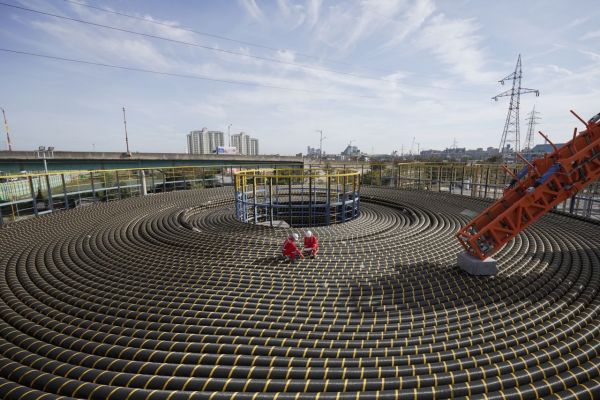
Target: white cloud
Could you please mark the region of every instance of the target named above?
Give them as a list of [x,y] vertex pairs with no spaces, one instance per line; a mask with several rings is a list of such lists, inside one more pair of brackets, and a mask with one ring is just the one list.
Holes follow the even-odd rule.
[[307,0],[303,3],[295,3],[291,0],[277,0],[277,7],[279,14],[277,17],[279,23],[287,29],[292,30],[304,26],[309,30],[315,26],[319,20],[322,3],[322,0]]
[[209,116],[212,118],[219,118],[223,119],[227,117],[227,113],[224,105],[220,99],[210,99],[210,102],[204,101],[190,104],[178,102],[175,104],[179,111],[190,115],[201,120]]
[[588,32],[580,37],[580,40],[586,40],[600,38],[600,30],[595,30],[597,31],[592,31]]
[[[124,12],[123,14],[133,15],[134,19],[110,13],[105,13],[74,3],[67,3],[73,13],[74,12],[82,19],[106,25],[123,27],[124,29],[137,30],[142,30],[146,33],[175,40],[192,42],[196,35],[188,30],[182,28],[178,22],[169,20],[160,19],[148,14],[130,13]],[[110,7],[101,7],[114,12],[121,12]]]
[[401,42],[410,34],[418,30],[426,20],[429,17],[433,14],[436,8],[432,0],[417,0],[413,5],[404,15],[401,22],[397,23],[397,28],[395,33],[391,39],[386,43],[385,47],[393,47]]
[[550,65],[535,66],[529,69],[529,75],[534,76],[538,79],[542,78],[545,79],[553,79],[557,77],[565,76],[569,76],[573,75],[573,71],[569,70],[569,69],[552,64],[548,64]]
[[579,52],[587,56],[593,60],[597,62],[599,62],[600,60],[600,54],[591,51],[585,50],[579,50]]
[[283,61],[288,62],[294,62],[295,60],[295,54],[293,51],[289,50],[278,50],[276,56],[277,54],[277,58]]
[[[316,69],[306,69],[293,65],[279,65],[249,57],[222,55],[215,56],[212,62],[193,63],[193,57],[185,61],[181,56],[173,58],[168,55],[176,45],[165,44],[158,46],[149,40],[110,31],[100,36],[97,28],[58,21],[31,21],[33,26],[56,38],[62,43],[68,43],[80,58],[130,66],[134,66],[161,71],[171,71],[179,73],[206,76],[219,80],[248,82],[253,84],[292,88],[317,92],[313,96],[328,98],[338,98],[344,95],[374,96],[389,95],[396,96],[401,93],[401,86],[395,81],[393,85],[387,82],[338,74],[324,70],[317,64],[304,64]],[[295,54],[291,51],[279,51],[273,57],[288,62],[295,62]],[[248,47],[236,48],[237,53],[252,55],[252,50]]]
[[416,42],[417,46],[432,53],[441,62],[449,66],[451,71],[459,75],[468,82],[489,82],[496,78],[486,70],[486,54],[481,45],[482,38],[479,34],[479,26],[474,19],[451,19],[442,14],[438,14],[429,20],[428,24],[423,28]]
[[558,51],[564,50],[566,46],[562,44],[557,43],[553,43],[550,47],[541,51],[531,54],[527,54],[527,55],[522,57],[522,58],[524,62],[528,62],[539,58],[543,58]]
[[[599,53],[578,40],[583,22],[577,23],[578,29],[552,31],[551,37],[536,37],[537,41],[513,42],[506,35],[506,22],[486,14],[483,6],[421,0],[334,0],[326,2],[307,0],[279,0],[275,2],[247,1],[224,18],[238,23],[219,31],[210,23],[200,29],[244,39],[244,32],[252,32],[247,40],[293,50],[278,51],[221,43],[219,48],[243,53],[247,57],[224,54],[45,17],[14,13],[22,18],[9,20],[17,29],[0,28],[1,39],[15,47],[43,53],[226,80],[303,89],[316,92],[286,91],[269,88],[163,77],[48,61],[28,63],[28,70],[43,65],[45,74],[21,76],[7,63],[0,64],[1,71],[12,77],[3,89],[12,102],[22,101],[14,118],[24,143],[41,143],[37,132],[57,132],[52,143],[64,149],[90,148],[93,139],[98,149],[112,150],[121,140],[120,104],[126,104],[136,151],[181,151],[185,145],[184,133],[203,126],[224,130],[230,122],[236,132],[242,129],[261,139],[261,149],[268,153],[292,154],[319,143],[315,129],[325,129],[325,151],[338,154],[352,137],[362,150],[388,153],[395,149],[408,149],[414,135],[423,149],[450,147],[454,136],[463,147],[497,146],[505,118],[508,99],[494,104],[489,98],[497,91],[496,80],[513,70],[516,54],[522,51],[526,62],[524,86],[540,89],[542,97],[522,96],[522,114],[535,103],[543,114],[544,128],[558,137],[573,123],[567,112],[571,106],[586,117],[595,114],[600,80]],[[175,11],[166,19],[140,11],[133,14],[146,20],[135,20],[54,2],[46,5],[57,13],[184,41],[205,43],[193,33],[180,29]],[[291,63],[299,59],[314,70],[256,59],[249,56],[263,56]],[[318,68],[330,68],[375,78],[350,76]],[[556,17],[555,26],[568,26]],[[299,54],[310,54],[321,58],[305,58]],[[202,22],[203,11],[193,15]],[[539,20],[526,21],[535,27]],[[502,67],[500,74],[489,70]],[[30,7],[40,8],[41,1]]]
[[[144,15],[144,19],[149,23],[140,23],[148,30],[155,35],[181,41],[193,42],[196,37],[194,33],[182,28],[178,22],[173,21],[156,19],[149,15]],[[158,24],[152,23],[154,22],[158,22]]]
[[406,1],[402,0],[361,0],[356,4],[342,3],[343,5],[335,5],[330,7],[327,17],[323,21],[318,32],[318,38],[323,42],[337,49],[341,52],[347,51],[360,42],[384,30],[393,22],[393,18],[399,13],[406,9]]
[[565,28],[566,29],[571,29],[581,25],[589,21],[590,17],[588,16],[585,17],[577,18],[571,21]]
[[241,4],[249,15],[254,19],[257,20],[261,20],[263,17],[263,13],[259,6],[257,5],[255,0],[240,0]]
[[121,59],[131,62],[133,60],[136,64],[141,65],[147,68],[151,65],[151,68],[161,70],[168,69],[172,65],[152,44],[145,41],[135,40],[125,40],[101,39],[96,41],[96,48],[103,50],[110,55],[121,54]]
[[307,9],[307,17],[306,19],[308,27],[312,29],[318,21],[320,16],[320,12],[323,0],[308,0]]
[[288,1],[290,0],[277,0],[277,2],[279,10],[285,18],[289,17],[292,13],[291,7],[292,9],[293,5]]
[[96,31],[92,28],[85,28],[77,27],[71,24],[66,24],[54,22],[33,21],[29,23],[38,29],[43,31],[47,34],[53,36],[62,42],[66,43],[81,56],[89,56],[91,60],[98,61],[101,59],[107,62],[115,62],[115,60],[127,61],[129,66],[142,66],[148,69],[167,69],[171,64],[152,43],[145,40],[118,37],[109,35],[98,35]]
[[290,0],[277,0],[279,15],[277,17],[278,22],[290,30],[293,30],[299,27],[305,22],[306,18],[306,14],[304,10],[304,6],[300,4],[292,4]]

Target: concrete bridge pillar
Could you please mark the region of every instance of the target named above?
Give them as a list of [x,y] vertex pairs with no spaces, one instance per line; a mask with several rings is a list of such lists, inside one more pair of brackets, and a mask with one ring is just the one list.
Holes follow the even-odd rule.
[[144,170],[140,170],[141,182],[142,195],[145,196],[147,195],[147,186],[145,172]]

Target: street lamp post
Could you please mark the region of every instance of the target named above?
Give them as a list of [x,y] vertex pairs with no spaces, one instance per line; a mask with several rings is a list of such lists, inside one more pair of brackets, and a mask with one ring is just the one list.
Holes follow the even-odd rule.
[[54,147],[51,146],[46,149],[46,147],[44,146],[39,146],[38,149],[37,153],[37,157],[43,159],[44,170],[47,175],[48,173],[47,158],[53,158],[54,156],[53,151],[54,153]]
[[[52,190],[50,182],[50,178],[48,172],[47,158],[54,158],[54,147],[49,146],[46,150],[46,146],[38,146],[37,157],[43,159],[43,162],[45,174],[46,188],[48,199],[47,207],[52,212],[54,208]],[[38,206],[34,197],[35,197],[33,189],[33,186],[31,186],[32,195],[32,199],[34,207],[35,212],[36,216],[38,213]],[[41,193],[42,187],[40,176],[38,174],[38,192]]]

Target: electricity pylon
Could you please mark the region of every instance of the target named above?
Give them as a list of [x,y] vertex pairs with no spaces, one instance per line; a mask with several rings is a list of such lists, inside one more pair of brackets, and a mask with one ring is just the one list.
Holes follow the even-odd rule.
[[534,146],[535,128],[541,118],[537,115],[541,114],[535,110],[535,104],[533,108],[526,119],[528,126],[527,133],[523,149],[524,153],[530,156]]
[[[503,86],[506,81],[512,80],[512,88],[491,98],[496,101],[501,97],[506,97],[510,96],[510,101],[506,120],[499,148],[501,156],[508,161],[516,161],[516,153],[520,151],[520,135],[519,116],[520,94],[534,93],[539,97],[539,90],[523,88],[521,86],[522,74],[521,55],[519,54],[517,63],[514,72],[499,81]],[[507,145],[513,143],[512,155]]]

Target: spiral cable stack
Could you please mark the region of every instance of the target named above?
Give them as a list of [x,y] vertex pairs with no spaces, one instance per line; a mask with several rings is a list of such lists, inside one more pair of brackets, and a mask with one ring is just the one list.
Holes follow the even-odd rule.
[[235,218],[232,188],[192,190],[148,196],[83,207],[14,223],[0,230],[0,399],[309,399],[435,399],[465,397],[495,399],[600,398],[600,224],[552,212],[512,241],[496,255],[500,273],[493,277],[469,276],[456,266],[456,254],[462,250],[453,235],[468,219],[463,210],[482,211],[487,202],[449,194],[364,187],[360,217],[347,223],[311,229],[321,242],[318,257],[291,264],[280,259],[279,248],[288,233],[302,231],[245,224]]

